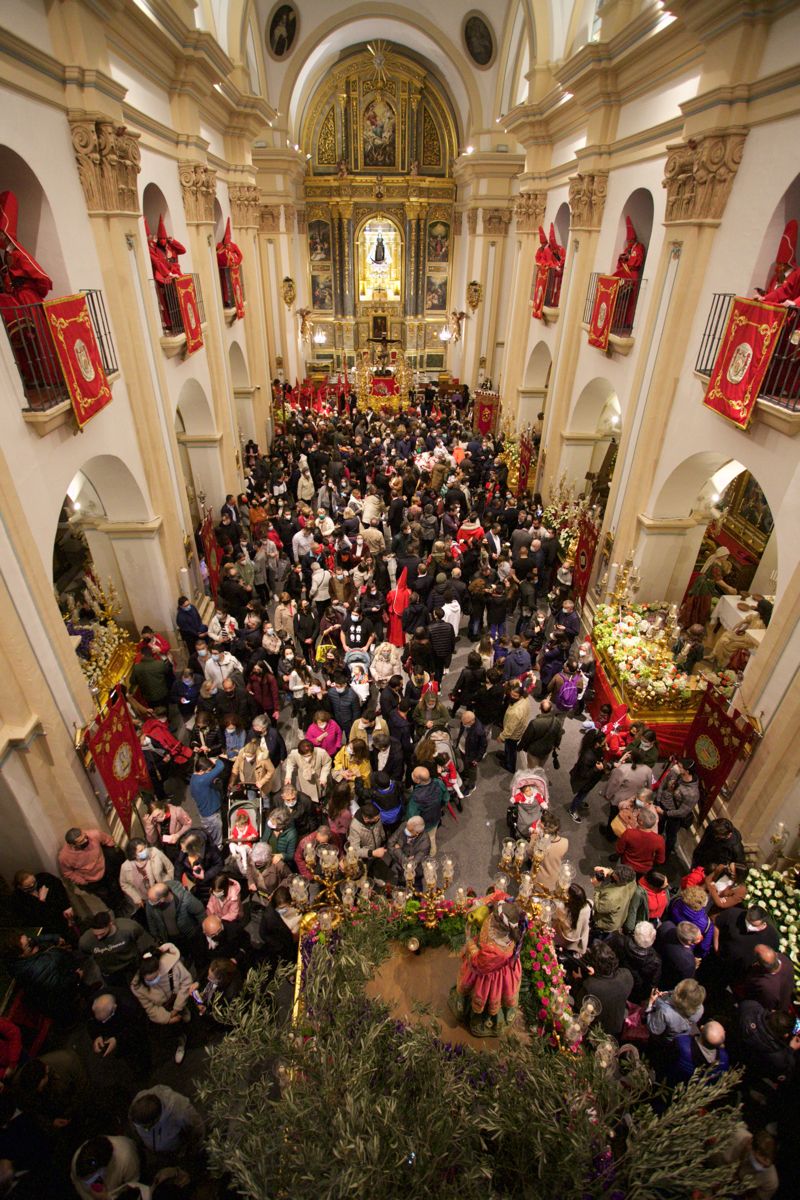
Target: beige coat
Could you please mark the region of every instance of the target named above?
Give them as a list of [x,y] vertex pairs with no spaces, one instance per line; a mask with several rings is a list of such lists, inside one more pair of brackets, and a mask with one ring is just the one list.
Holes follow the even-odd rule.
[[[350,731],[349,740],[351,741],[361,740],[365,742],[369,745],[369,735],[361,719],[359,717],[353,724]],[[380,715],[376,715],[374,726],[371,732],[373,737],[377,734],[383,734],[390,737],[388,725],[384,718]]]
[[294,634],[293,618],[296,612],[296,606],[292,600],[288,604],[278,603],[276,606],[273,619],[273,627],[277,634],[284,633],[290,638],[293,638]]
[[523,696],[513,704],[509,705],[505,713],[502,730],[499,735],[499,740],[503,741],[507,739],[518,742],[522,737],[532,717],[530,700],[527,696]]
[[553,891],[556,886],[561,865],[568,850],[568,840],[560,835],[545,852],[541,866],[535,878],[536,885],[549,891]]
[[180,960],[180,953],[174,944],[165,941],[161,947],[160,967],[161,977],[158,983],[149,988],[136,974],[131,984],[131,991],[143,1008],[149,1020],[157,1024],[165,1025],[170,1023],[170,1018],[173,1013],[181,1013],[185,1011],[189,1000],[193,981],[189,972]]
[[306,760],[296,749],[289,754],[286,761],[286,779],[294,784],[298,791],[307,796],[315,803],[319,803],[325,792],[332,767],[332,760],[326,751],[319,747],[315,747],[310,758]]
[[[143,863],[131,860],[124,861],[120,870],[120,887],[137,909],[143,904],[147,897],[147,890],[152,885],[174,877],[174,868],[169,859],[156,846],[150,846],[147,860]],[[140,871],[140,866],[145,869]]]
[[257,752],[254,763],[248,762],[244,748],[237,753],[232,769],[231,778],[231,784],[239,782],[246,786],[257,787],[262,794],[267,791],[275,773],[275,767],[268,754],[261,750]]

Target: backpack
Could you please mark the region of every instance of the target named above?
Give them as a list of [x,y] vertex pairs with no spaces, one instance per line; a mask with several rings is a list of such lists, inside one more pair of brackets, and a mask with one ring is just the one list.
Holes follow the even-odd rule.
[[579,684],[578,673],[574,675],[565,677],[554,700],[556,707],[563,712],[568,712],[572,710],[578,702],[579,694]]

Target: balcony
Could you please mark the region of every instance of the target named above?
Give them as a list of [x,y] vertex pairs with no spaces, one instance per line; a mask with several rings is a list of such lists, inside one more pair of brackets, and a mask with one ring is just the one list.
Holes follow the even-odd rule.
[[[232,268],[228,267],[219,267],[220,288],[225,319],[230,326],[237,318],[236,299],[233,286]],[[240,299],[243,304],[245,300],[244,271],[240,264],[238,271],[240,290]]]
[[[790,306],[774,354],[759,391],[755,411],[757,416],[767,424],[793,436],[800,431],[800,309]],[[713,297],[695,365],[695,373],[706,382],[710,378],[726,328],[734,293],[716,293]]]
[[[186,338],[182,314],[175,284],[171,281],[163,284],[153,280],[163,335],[160,343],[168,357],[172,357],[180,353],[185,346]],[[202,291],[199,277],[196,273],[192,273],[200,323],[204,328],[206,321]]]
[[[52,421],[51,417],[70,414],[71,406],[69,392],[53,341],[45,309],[42,303],[33,303],[4,310],[4,326],[20,377],[27,405],[23,410],[26,420],[35,425],[38,432],[48,432],[58,421]],[[116,353],[101,291],[92,289],[83,291],[97,342],[104,371],[110,379],[119,372]]]
[[[622,280],[618,288],[611,320],[609,339],[609,347],[623,355],[629,354],[634,344],[633,331],[636,310],[640,293],[645,281]],[[594,307],[598,280],[602,273],[596,272],[591,275],[585,304],[582,324],[584,329],[588,332]]]
[[542,306],[542,318],[546,323],[558,321],[559,313],[560,295],[564,270],[557,271],[552,268],[547,268],[546,274],[547,278]]

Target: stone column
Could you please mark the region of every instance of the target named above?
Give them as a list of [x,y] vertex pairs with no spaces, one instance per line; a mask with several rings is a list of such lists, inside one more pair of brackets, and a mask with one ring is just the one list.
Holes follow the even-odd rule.
[[243,479],[237,424],[232,399],[232,386],[227,350],[223,342],[223,327],[220,285],[214,235],[214,203],[216,192],[216,173],[204,163],[196,161],[182,161],[177,164],[187,222],[191,262],[199,278],[203,294],[205,312],[204,341],[209,371],[216,428],[222,434],[220,453],[227,491],[241,490]]
[[266,437],[271,411],[271,377],[265,301],[265,289],[270,283],[262,277],[258,243],[260,198],[259,189],[252,184],[229,186],[232,220],[238,243],[243,252],[243,264],[245,276],[245,314],[244,319],[250,383],[252,387],[252,406],[256,429],[255,440],[261,445]]
[[506,347],[506,357],[503,378],[503,393],[507,410],[514,411],[519,428],[521,392],[524,379],[526,352],[529,340],[531,320],[530,292],[535,264],[535,255],[538,244],[538,229],[544,219],[547,197],[546,192],[521,192],[516,201],[514,211],[516,234],[515,240],[516,252]]
[[594,171],[575,175],[570,180],[569,200],[571,217],[569,245],[562,283],[558,339],[553,358],[553,366],[541,445],[546,448],[539,460],[538,487],[546,496],[562,470],[557,454],[553,454],[556,433],[566,429],[573,389],[572,384],[584,334],[581,323],[588,285],[596,255],[597,244],[606,200],[608,171]]
[[[647,321],[640,334],[644,345],[655,348],[653,354],[640,356],[631,390],[633,401],[622,432],[621,443],[603,526],[615,531],[614,559],[620,561],[635,547],[641,531],[636,514],[647,510],[654,477],[670,415],[676,381],[674,364],[682,360],[696,310],[705,286],[705,275],[716,229],[720,223],[742,155],[747,130],[739,126],[669,146],[663,183],[667,193],[665,224],[667,232],[655,271]],[[653,338],[657,326],[661,330],[659,339]]]
[[[112,119],[74,112],[70,117],[72,142],[104,282],[104,296],[115,334],[115,344],[131,407],[152,509],[162,517],[158,542],[162,563],[172,587],[178,587],[186,563],[182,540],[192,525],[183,490],[176,481],[180,479],[174,421],[165,380],[158,331],[150,322],[148,300],[148,266],[141,257],[140,218],[137,186],[140,158],[137,136]],[[172,620],[164,629],[172,630]]]

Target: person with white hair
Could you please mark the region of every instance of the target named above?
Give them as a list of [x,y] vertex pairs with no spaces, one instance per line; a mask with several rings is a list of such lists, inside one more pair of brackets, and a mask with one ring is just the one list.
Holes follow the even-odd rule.
[[648,921],[640,921],[634,927],[632,934],[619,931],[610,936],[608,943],[615,952],[621,965],[629,969],[635,982],[630,998],[633,1003],[641,1003],[647,1000],[654,988],[658,988],[662,970],[661,959],[654,945],[656,938],[656,928]]
[[425,829],[425,821],[421,815],[414,815],[400,826],[390,838],[385,863],[391,871],[393,880],[400,886],[404,886],[406,882],[405,868],[407,864],[412,863],[415,869],[415,887],[421,883],[422,862],[431,855],[431,841]]

